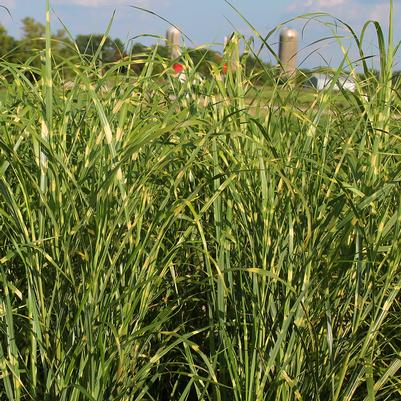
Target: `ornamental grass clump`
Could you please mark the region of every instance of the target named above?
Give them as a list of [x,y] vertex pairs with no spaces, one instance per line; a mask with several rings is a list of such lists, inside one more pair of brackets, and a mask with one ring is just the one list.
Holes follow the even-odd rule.
[[[367,67],[363,44],[367,25],[359,36],[347,26],[343,26],[357,40],[364,69],[363,79],[347,53],[326,92],[313,92],[313,101],[305,107],[298,107],[303,89],[283,82],[267,69],[269,97],[262,96],[263,88],[255,88],[252,70],[245,74],[236,45],[242,40],[248,55],[259,53],[237,33],[224,57],[235,65],[222,79],[222,65],[210,63],[210,77],[197,86],[189,85],[198,72],[184,49],[180,59],[189,78],[180,84],[171,72],[171,60],[159,57],[156,49],[106,65],[84,60],[78,52],[73,59],[54,60],[51,53],[50,18],[48,12],[46,46],[40,80],[30,80],[31,66],[0,63],[0,74],[13,74],[12,82],[5,80],[0,116],[0,399],[10,401],[35,400],[134,400],[289,401],[294,400],[348,401],[398,400],[401,395],[401,345],[399,331],[401,320],[401,275],[400,198],[401,165],[399,84],[392,85],[392,66],[396,49],[392,37],[392,15],[387,43],[380,25],[373,23],[379,44],[380,74],[376,77]],[[341,108],[333,95],[335,82],[344,70],[356,78],[356,91],[342,91]],[[68,66],[71,84],[65,86],[64,71]],[[267,46],[272,33],[261,41]]]

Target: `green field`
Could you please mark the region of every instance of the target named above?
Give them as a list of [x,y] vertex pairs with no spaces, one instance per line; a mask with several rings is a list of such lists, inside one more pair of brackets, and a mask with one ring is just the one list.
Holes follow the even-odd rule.
[[[244,73],[236,50],[239,37],[234,35],[226,57],[237,62],[224,79],[218,65],[211,65],[211,77],[202,81],[184,53],[182,61],[190,72],[183,84],[171,73],[171,61],[148,53],[142,72],[133,72],[130,59],[104,66],[79,58],[58,61],[51,58],[50,29],[47,25],[47,54],[41,72],[24,65],[0,63],[3,86],[0,98],[0,401],[206,400],[215,401],[395,401],[401,399],[401,150],[398,87],[392,87],[393,44],[379,40],[382,57],[381,73],[376,79],[359,79],[356,93],[312,92],[274,77],[263,87],[255,88],[250,76]],[[67,84],[63,69],[68,66],[70,73]]]

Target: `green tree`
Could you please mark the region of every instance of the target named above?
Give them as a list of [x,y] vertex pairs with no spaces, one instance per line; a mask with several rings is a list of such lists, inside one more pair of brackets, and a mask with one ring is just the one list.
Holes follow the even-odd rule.
[[[29,63],[33,67],[39,69],[41,68],[41,61],[40,57],[41,51],[45,49],[45,42],[44,38],[45,34],[45,27],[42,23],[35,21],[32,17],[27,17],[22,20],[22,37],[19,42],[18,61],[22,63]],[[29,75],[34,77],[38,74],[33,73]]]
[[129,50],[130,57],[131,61],[132,59],[131,70],[138,74],[142,71],[145,65],[145,61],[147,57],[148,51],[149,53],[149,48],[144,45],[140,43],[134,43]]
[[35,19],[31,17],[27,17],[22,20],[23,27],[22,28],[23,32],[23,36],[24,38],[35,39],[39,38],[44,37],[45,33],[45,28],[44,24],[41,23],[34,20]]
[[[124,46],[123,42],[119,39],[115,39],[113,40],[108,36],[101,48],[100,57],[100,61],[106,63],[115,61],[119,59],[123,56],[124,52]],[[76,38],[76,44],[78,48],[81,53],[90,56],[94,56],[101,45],[104,36],[100,34],[94,35],[78,35]]]
[[[35,21],[32,17],[27,17],[22,20],[22,27],[23,35],[21,41],[21,47],[24,52],[30,55],[38,51],[45,49],[45,27],[42,23]],[[63,30],[59,30],[54,34],[52,36],[52,45],[53,55],[57,55],[57,54],[62,52],[66,53],[66,49],[70,43],[65,31]]]
[[[41,69],[41,54],[45,48],[45,25],[30,17],[27,17],[22,20],[22,38],[19,42],[18,61],[24,63],[28,63],[33,67],[37,69]],[[70,57],[74,54],[73,47],[64,30],[59,30],[54,34],[52,34],[52,54],[56,63],[59,63]],[[32,78],[38,75],[32,72]]]
[[210,76],[210,64],[221,64],[222,58],[220,54],[210,49],[203,48],[199,49],[188,49],[188,53],[193,63],[197,68],[197,71],[201,74],[205,76]]
[[8,35],[7,31],[4,26],[0,24],[0,59],[2,59],[6,61],[15,61],[15,52],[14,52],[18,42],[12,37],[13,36]]
[[45,27],[42,23],[35,21],[32,17],[27,17],[22,20],[22,32],[23,30],[22,43],[30,50],[40,50],[45,48],[45,43],[44,39],[45,33]]
[[52,35],[52,52],[57,61],[59,60],[64,60],[73,56],[75,52],[73,44],[67,35],[65,30],[61,29],[56,32],[56,33]]

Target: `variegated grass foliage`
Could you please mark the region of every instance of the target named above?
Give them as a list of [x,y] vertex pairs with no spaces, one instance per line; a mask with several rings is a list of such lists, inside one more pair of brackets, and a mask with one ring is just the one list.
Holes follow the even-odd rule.
[[[194,85],[197,70],[186,53],[181,57],[190,75],[184,84],[173,77],[168,60],[159,59],[155,51],[143,55],[146,65],[140,74],[132,73],[132,60],[123,60],[104,69],[80,60],[52,60],[49,23],[46,50],[37,81],[32,81],[29,65],[1,64],[1,73],[14,76],[6,85],[0,108],[0,400],[35,400],[131,400],[296,401],[397,400],[401,398],[401,297],[400,205],[401,152],[398,88],[391,83],[394,52],[391,28],[387,44],[379,24],[374,26],[380,48],[380,76],[371,75],[365,62],[365,78],[357,78],[355,66],[345,53],[342,67],[357,79],[357,92],[343,94],[347,104],[341,109],[332,101],[331,91],[317,93],[312,107],[303,108],[297,103],[299,87],[284,91],[272,73],[272,97],[268,103],[254,94],[251,75],[246,76],[239,62],[236,43],[244,39],[235,35],[225,56],[229,62],[227,77],[223,79],[220,65],[211,65],[212,78]],[[74,71],[68,86],[63,76],[63,65]],[[364,59],[363,42],[355,36]]]

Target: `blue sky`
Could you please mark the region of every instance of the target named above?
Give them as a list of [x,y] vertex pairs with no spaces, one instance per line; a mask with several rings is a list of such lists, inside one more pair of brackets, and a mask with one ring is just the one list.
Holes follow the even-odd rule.
[[[116,16],[111,33],[111,37],[119,37],[125,42],[138,35],[145,34],[163,35],[169,24],[154,16],[134,9],[128,5],[135,5],[154,11],[179,26],[192,40],[191,47],[207,43],[221,43],[226,35],[233,30],[233,26],[248,36],[252,34],[250,27],[242,20],[224,0],[102,0],[52,0],[54,29],[60,26],[58,18],[67,26],[73,35],[81,33],[103,33],[112,14],[116,9]],[[265,34],[280,23],[304,13],[317,12],[326,12],[336,16],[350,24],[358,30],[366,19],[378,19],[386,28],[387,22],[389,0],[233,0],[232,2],[255,27],[260,33]],[[314,46],[308,46],[314,41],[331,35],[330,29],[319,22],[305,24],[305,20],[290,22],[291,26],[303,32],[301,39],[301,62],[310,52],[314,53],[304,62],[305,66],[329,63],[337,64],[341,58],[341,52],[338,45],[329,40]],[[12,35],[18,37],[20,33],[20,20],[26,16],[31,16],[40,21],[44,20],[45,0],[0,0],[0,4],[8,7],[12,15],[12,20],[4,11],[0,11],[0,21]],[[372,34],[368,35],[367,48],[375,54],[375,45]],[[400,0],[394,0],[396,7],[396,20],[400,19],[401,13]],[[277,34],[269,40],[273,48],[277,48]],[[145,43],[155,39],[142,38],[137,40]],[[395,35],[397,40],[401,38],[401,33],[399,29]],[[344,38],[344,46],[348,48],[349,42]],[[331,19],[324,19],[325,23]]]

